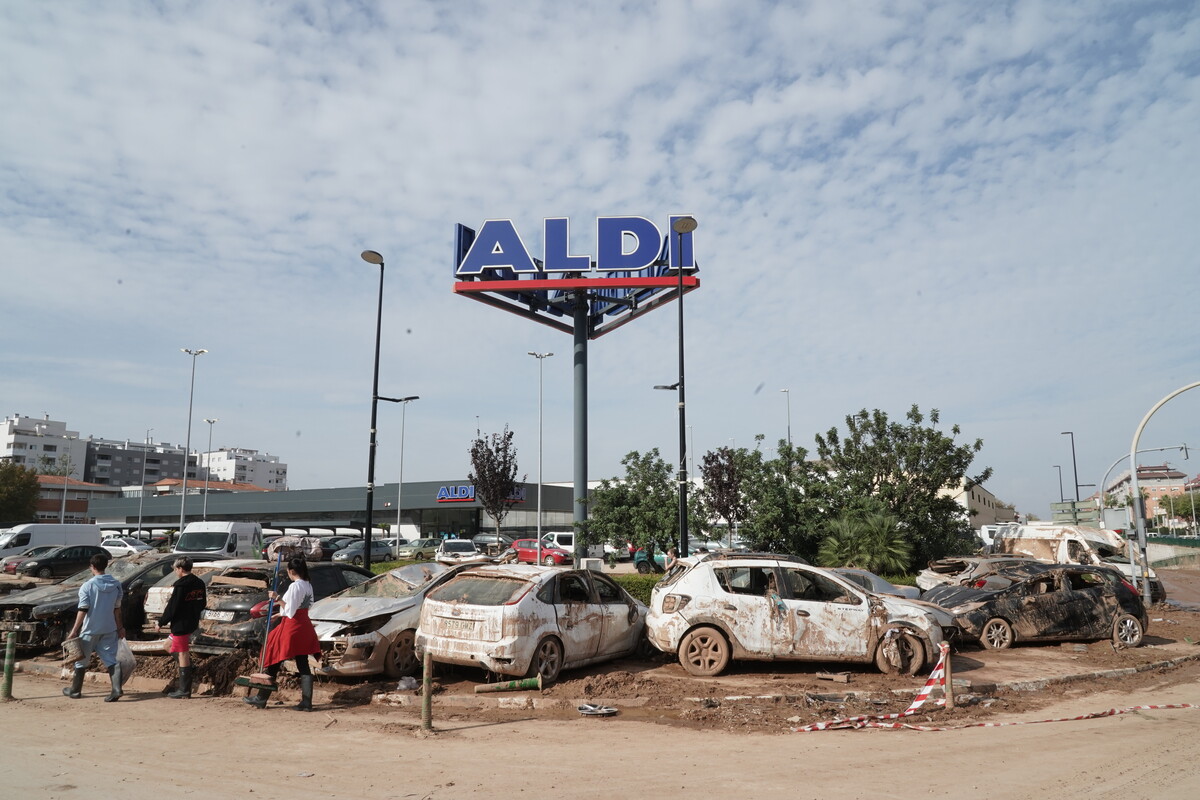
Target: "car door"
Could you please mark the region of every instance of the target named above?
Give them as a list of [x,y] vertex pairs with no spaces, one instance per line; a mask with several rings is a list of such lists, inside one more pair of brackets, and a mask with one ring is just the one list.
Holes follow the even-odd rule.
[[705,615],[714,618],[736,639],[747,653],[764,657],[772,657],[777,649],[776,641],[787,636],[776,631],[777,626],[793,624],[788,620],[773,613],[774,606],[768,591],[776,579],[773,567],[765,565],[738,565],[714,568],[713,573],[719,589],[704,609]]
[[1114,611],[1118,606],[1115,595],[1107,581],[1097,573],[1087,570],[1066,570],[1060,576],[1060,589],[1063,599],[1063,626],[1055,632],[1063,638],[1102,638],[1107,636],[1114,619]]
[[65,548],[55,555],[51,562],[51,570],[54,575],[69,575],[80,570],[80,562],[86,560],[82,558],[83,548],[78,546]]
[[593,597],[587,576],[580,571],[572,571],[557,575],[554,606],[559,634],[564,647],[564,666],[590,658],[597,652],[603,627],[603,610]]
[[1003,616],[1009,620],[1018,639],[1029,640],[1061,637],[1065,630],[1064,607],[1067,597],[1061,592],[1057,576],[1053,574],[1044,574],[1028,580],[1007,592],[1003,606],[997,606],[997,616]]
[[631,651],[636,647],[636,640],[644,624],[644,617],[631,606],[624,593],[613,581],[600,573],[591,573],[590,576],[602,618],[602,624],[596,656],[612,656]]
[[870,606],[865,594],[848,582],[843,583],[832,576],[798,565],[781,568],[783,575],[781,596],[773,613],[780,620],[773,627],[775,654],[800,659],[866,659],[872,640],[870,633]]

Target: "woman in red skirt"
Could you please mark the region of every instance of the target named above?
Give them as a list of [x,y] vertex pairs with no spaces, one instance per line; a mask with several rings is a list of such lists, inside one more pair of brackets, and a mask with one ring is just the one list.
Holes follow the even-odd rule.
[[[287,570],[291,583],[281,599],[274,591],[269,592],[270,599],[276,601],[279,616],[270,631],[264,648],[262,662],[274,683],[283,662],[290,658],[294,659],[300,678],[302,698],[296,709],[302,711],[312,711],[313,680],[308,659],[310,655],[319,655],[321,651],[320,643],[310,620],[308,609],[315,602],[307,564],[303,557],[292,557],[288,563]],[[257,692],[246,697],[244,702],[259,708],[265,708],[270,692],[257,689]]]

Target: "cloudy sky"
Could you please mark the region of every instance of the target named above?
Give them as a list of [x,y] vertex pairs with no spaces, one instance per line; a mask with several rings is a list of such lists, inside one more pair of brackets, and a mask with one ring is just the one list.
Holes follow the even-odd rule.
[[[1098,483],[1158,399],[1199,379],[1200,11],[1190,2],[627,2],[80,2],[0,4],[0,259],[4,273],[0,391],[4,415],[49,416],[88,436],[184,442],[191,361],[179,348],[208,348],[196,363],[193,445],[203,448],[214,416],[213,445],[253,448],[284,460],[292,489],[365,484],[378,270],[358,258],[369,247],[387,258],[380,394],[421,396],[405,413],[405,480],[464,478],[473,433],[514,428],[523,472],[538,475],[538,364],[526,351],[554,351],[544,363],[545,479],[571,480],[571,337],[453,294],[453,226],[509,217],[539,257],[543,217],[571,217],[574,252],[589,253],[596,216],[694,214],[702,286],[686,300],[688,413],[695,452],[786,437],[813,449],[813,438],[863,407],[899,417],[914,403],[985,442],[976,466],[995,468],[988,489],[1020,510],[1046,516],[1059,495],[1057,463],[1071,498],[1073,430],[1080,483]],[[590,344],[590,476],[613,477],[625,453],[658,447],[670,462],[678,451],[675,396],[650,388],[677,379],[675,306],[669,305]],[[1149,422],[1140,446],[1200,445],[1200,391],[1181,394]],[[380,405],[378,481],[394,482],[400,466],[401,408]],[[1173,452],[1143,458],[1200,472]]]

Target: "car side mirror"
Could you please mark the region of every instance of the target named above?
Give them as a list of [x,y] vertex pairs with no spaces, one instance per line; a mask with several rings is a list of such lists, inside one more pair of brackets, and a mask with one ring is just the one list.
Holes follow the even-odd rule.
[[139,578],[131,583],[129,588],[129,592],[136,592],[142,589],[144,585],[144,580]]

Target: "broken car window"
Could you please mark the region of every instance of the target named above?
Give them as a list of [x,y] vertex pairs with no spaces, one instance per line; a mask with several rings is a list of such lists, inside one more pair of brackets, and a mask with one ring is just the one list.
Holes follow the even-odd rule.
[[529,587],[528,582],[515,578],[499,577],[465,574],[452,579],[444,585],[432,591],[427,597],[436,601],[488,606],[496,606],[506,604],[523,594]]
[[725,592],[732,594],[744,594],[764,596],[767,592],[768,578],[772,573],[771,567],[740,566],[719,568],[714,570],[718,583]]

